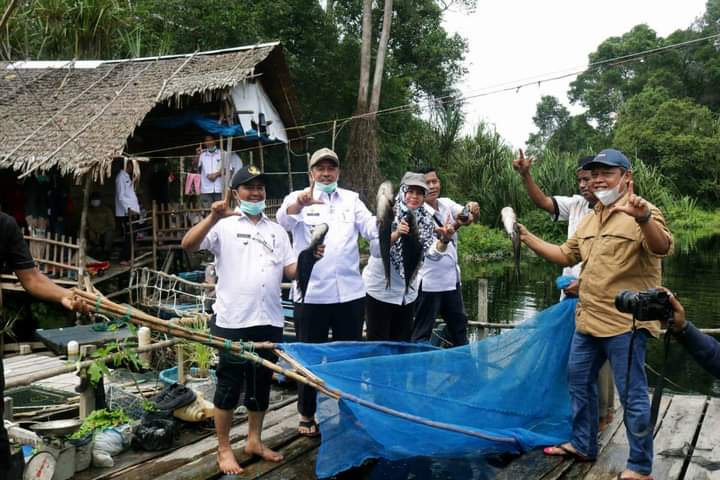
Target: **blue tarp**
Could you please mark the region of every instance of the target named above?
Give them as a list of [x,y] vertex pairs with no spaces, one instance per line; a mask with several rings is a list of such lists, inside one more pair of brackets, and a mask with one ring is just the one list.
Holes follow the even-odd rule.
[[[519,453],[541,446],[565,441],[569,437],[571,413],[567,381],[567,362],[574,325],[575,299],[567,299],[507,332],[463,347],[448,349],[436,349],[427,345],[386,342],[337,342],[326,344],[283,344],[282,348],[325,381],[330,388],[340,390],[359,400],[343,399],[336,401],[321,395],[318,410],[322,439],[315,473],[324,479],[358,465],[369,459],[401,460],[421,456],[436,458],[457,458],[469,455],[500,453]],[[430,426],[380,411],[372,405],[378,405],[407,415],[435,422],[446,427]]]

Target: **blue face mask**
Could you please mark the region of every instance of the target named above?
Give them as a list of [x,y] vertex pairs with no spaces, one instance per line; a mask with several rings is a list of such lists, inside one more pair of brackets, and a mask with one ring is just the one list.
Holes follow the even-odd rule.
[[329,184],[325,184],[317,182],[316,184],[315,182],[315,187],[319,189],[321,191],[329,194],[333,192],[337,189],[337,182],[334,182]]
[[240,210],[247,215],[254,216],[260,215],[264,210],[266,206],[264,200],[257,202],[252,202],[241,200],[240,205]]

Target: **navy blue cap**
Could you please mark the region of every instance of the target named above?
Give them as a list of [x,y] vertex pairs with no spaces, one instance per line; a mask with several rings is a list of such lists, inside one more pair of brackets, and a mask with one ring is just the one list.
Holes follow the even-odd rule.
[[586,165],[593,160],[594,160],[595,156],[589,155],[591,156],[584,156],[578,159],[577,166],[577,170],[581,170],[584,169],[585,165]]
[[264,180],[262,173],[258,168],[252,165],[244,166],[235,173],[232,178],[231,183],[231,189],[237,189],[241,185],[246,183],[255,178],[259,177]]
[[631,169],[630,161],[628,159],[622,152],[614,149],[605,149],[596,155],[590,162],[586,163],[583,167],[585,170],[589,170],[598,165],[602,165],[612,167],[619,167],[627,170]]

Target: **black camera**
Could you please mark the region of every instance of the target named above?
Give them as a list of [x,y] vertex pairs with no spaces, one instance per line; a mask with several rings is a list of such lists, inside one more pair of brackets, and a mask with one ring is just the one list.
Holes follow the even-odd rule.
[[674,312],[670,300],[670,296],[668,292],[662,289],[655,288],[651,288],[645,291],[635,292],[628,290],[623,290],[618,293],[615,298],[615,306],[621,312],[633,314],[636,319],[640,321],[649,321],[653,320],[672,321]]

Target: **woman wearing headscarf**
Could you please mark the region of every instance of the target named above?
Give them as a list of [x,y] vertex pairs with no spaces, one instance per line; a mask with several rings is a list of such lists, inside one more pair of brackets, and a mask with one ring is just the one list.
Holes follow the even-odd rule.
[[429,207],[424,202],[428,188],[423,174],[408,172],[403,177],[393,208],[394,217],[391,228],[389,255],[389,286],[386,278],[379,239],[372,240],[370,244],[371,255],[362,275],[367,290],[366,303],[367,339],[371,341],[391,340],[396,341],[410,341],[413,323],[414,303],[418,294],[418,286],[417,273],[423,261],[436,261],[446,250],[447,244],[454,233],[450,224],[437,229],[439,240],[435,241],[433,235],[436,230]]

